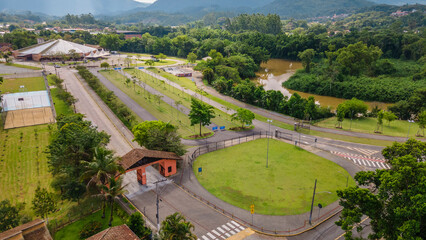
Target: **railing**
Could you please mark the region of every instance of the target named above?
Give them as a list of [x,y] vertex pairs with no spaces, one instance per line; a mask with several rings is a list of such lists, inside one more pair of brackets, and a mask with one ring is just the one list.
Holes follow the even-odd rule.
[[[293,134],[291,133],[276,131],[272,132],[259,132],[240,137],[213,143],[208,143],[198,148],[189,156],[188,155],[189,170],[185,168],[183,171],[187,170],[192,172],[192,165],[196,158],[203,154],[204,154],[222,149],[258,139],[265,138],[273,136],[278,139],[284,139],[293,142],[297,145],[298,144],[309,145],[318,142],[316,137],[302,136],[298,133]],[[314,226],[308,226],[308,220],[305,220],[303,224],[299,227],[294,229],[285,230],[267,229],[263,227],[254,225],[250,222],[243,219],[231,213],[198,195],[183,185],[183,174],[182,172],[180,182],[176,184],[182,189],[195,198],[219,212],[253,229],[262,233],[274,235],[294,235],[305,231],[317,225],[341,211],[340,205],[326,212],[317,218],[312,219]]]

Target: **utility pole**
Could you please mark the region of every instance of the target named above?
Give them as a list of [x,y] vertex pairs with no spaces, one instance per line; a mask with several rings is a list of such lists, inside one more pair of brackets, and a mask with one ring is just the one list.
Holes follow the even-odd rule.
[[314,202],[315,194],[316,189],[317,179],[315,179],[315,183],[314,188],[312,200],[311,207],[309,220],[309,224],[312,225],[311,221],[312,219],[313,206]]
[[159,203],[160,199],[159,198],[158,187],[158,183],[164,182],[168,180],[167,179],[163,179],[158,181],[157,180],[154,184],[156,185],[156,196],[157,194],[156,200],[156,204],[157,212],[156,216],[157,222],[157,232],[161,231],[160,230],[159,215]]

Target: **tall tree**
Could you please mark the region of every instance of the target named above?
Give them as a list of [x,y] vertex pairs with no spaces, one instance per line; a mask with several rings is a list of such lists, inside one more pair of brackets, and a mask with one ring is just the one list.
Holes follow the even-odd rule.
[[299,53],[298,56],[301,60],[304,67],[305,67],[305,70],[308,74],[310,71],[310,69],[311,63],[314,58],[315,54],[315,50],[313,49],[307,49],[302,52]]
[[[107,184],[108,178],[115,176],[117,172],[123,172],[123,168],[117,163],[118,159],[114,155],[112,151],[103,147],[96,147],[94,153],[94,157],[92,161],[82,161],[85,171],[82,175],[81,179],[87,181],[87,188],[94,186],[98,186],[99,184],[103,185]],[[105,216],[105,212],[106,206],[105,197],[102,205],[103,213],[102,218],[106,217]]]
[[195,63],[197,59],[197,55],[195,53],[191,52],[190,52],[187,57],[188,62],[193,63]]
[[161,239],[174,240],[194,240],[198,238],[191,232],[195,229],[194,228],[193,224],[187,221],[186,220],[184,216],[179,213],[175,213],[169,216],[162,222],[160,230],[160,235]]
[[424,136],[424,131],[426,124],[426,110],[422,111],[418,116],[418,121],[419,129],[417,135],[420,136]]
[[116,180],[113,176],[108,181],[108,185],[102,185],[100,186],[106,198],[110,204],[110,208],[111,212],[110,215],[109,226],[111,227],[113,219],[114,206],[114,202],[118,197],[126,192],[124,188],[126,186],[122,186],[122,179],[121,177]]
[[140,238],[143,239],[148,239],[152,232],[149,228],[145,226],[145,222],[141,213],[137,212],[134,212],[129,218],[127,222],[128,227]]
[[386,239],[390,240],[405,239],[426,239],[426,212],[425,208],[426,196],[426,162],[423,161],[426,157],[426,143],[410,139],[405,144],[395,143],[391,146],[386,148],[382,152],[392,169],[382,169],[374,171],[360,172],[356,174],[355,179],[360,186],[351,187],[341,191],[337,191],[339,197],[341,198],[340,203],[343,209],[340,219],[336,224],[340,226],[346,232],[345,239],[354,239],[352,236],[352,229],[356,226],[357,231],[362,231],[363,226],[359,225],[364,215],[369,217],[373,233],[369,234],[369,239]]
[[232,115],[232,120],[235,121],[239,121],[241,124],[241,128],[244,128],[244,125],[251,125],[253,120],[255,119],[255,117],[254,113],[247,109],[241,108],[237,109],[237,112]]
[[200,132],[199,136],[203,136],[201,131],[202,127],[203,126],[211,124],[211,119],[215,117],[214,108],[213,106],[204,103],[192,97],[191,102],[191,109],[189,115],[189,117],[191,121],[191,126],[194,126],[195,124],[199,124],[200,128]]
[[34,211],[36,216],[38,216],[42,218],[47,218],[47,214],[54,212],[56,209],[56,202],[53,193],[48,192],[45,188],[40,188],[42,187],[38,186],[35,191],[35,195],[32,201],[32,208]]
[[163,122],[159,120],[160,121],[146,121],[139,124],[135,126],[132,130],[135,137],[136,138],[132,141],[136,141],[139,145],[143,146],[148,149],[153,150],[173,152],[180,156],[186,152],[180,140],[180,136],[177,132],[178,128],[172,124]]
[[12,205],[9,200],[2,200],[0,203],[0,232],[2,232],[13,228],[19,225],[20,221],[19,207],[15,206]]

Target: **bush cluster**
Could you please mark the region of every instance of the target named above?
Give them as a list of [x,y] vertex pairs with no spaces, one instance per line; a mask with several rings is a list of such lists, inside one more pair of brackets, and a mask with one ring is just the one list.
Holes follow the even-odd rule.
[[92,221],[90,222],[84,226],[80,232],[80,239],[85,239],[99,232],[102,228],[102,223],[98,221]]
[[104,87],[97,77],[92,74],[86,67],[82,66],[78,66],[77,69],[79,74],[89,85],[97,94],[108,106],[125,125],[130,129],[136,124],[136,118],[128,107],[121,103],[117,101],[117,97],[115,95],[113,91],[110,91]]

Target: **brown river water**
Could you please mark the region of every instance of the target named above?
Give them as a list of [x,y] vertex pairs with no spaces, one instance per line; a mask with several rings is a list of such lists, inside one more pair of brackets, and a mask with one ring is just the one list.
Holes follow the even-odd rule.
[[[296,91],[289,89],[283,88],[282,83],[286,81],[299,69],[303,68],[302,64],[301,62],[279,59],[271,59],[266,63],[261,63],[261,69],[256,73],[257,77],[257,82],[262,85],[263,85],[265,90],[277,90],[281,91],[284,95],[289,97],[296,92],[304,98],[308,98],[310,96],[314,96],[316,101],[322,106],[329,106],[333,109],[336,109],[338,105],[348,99],[346,99],[324,96],[313,94]],[[370,109],[377,106],[381,109],[385,109],[392,104],[380,102],[366,102],[370,107]]]

